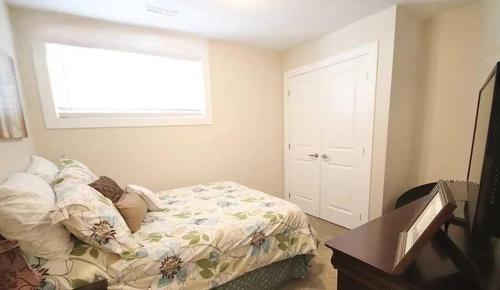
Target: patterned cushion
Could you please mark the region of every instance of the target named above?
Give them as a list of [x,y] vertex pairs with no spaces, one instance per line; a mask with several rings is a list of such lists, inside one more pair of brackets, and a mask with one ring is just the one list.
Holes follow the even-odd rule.
[[124,192],[115,181],[110,178],[105,176],[101,176],[99,179],[89,184],[89,186],[95,189],[108,198],[114,203],[118,202],[124,193]]
[[98,179],[97,177],[86,165],[79,161],[71,159],[62,158],[60,160],[63,167],[57,175],[55,180],[53,184],[57,194],[57,186],[62,183],[65,182],[79,183],[88,184],[93,182]]
[[67,229],[74,235],[83,241],[89,244],[107,251],[113,252],[127,258],[132,258],[138,255],[142,246],[135,238],[130,231],[125,221],[110,200],[88,185],[76,183],[71,183],[64,182],[64,189],[57,201],[56,205],[56,209],[51,215],[52,223],[62,222]]

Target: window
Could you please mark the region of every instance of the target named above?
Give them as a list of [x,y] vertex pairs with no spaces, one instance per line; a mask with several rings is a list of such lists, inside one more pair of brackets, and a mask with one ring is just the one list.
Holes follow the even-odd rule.
[[206,79],[206,62],[203,58],[185,59],[141,54],[112,50],[46,43],[34,49],[37,73],[46,123],[49,128],[86,127],[100,127],[209,124],[211,122],[210,109]]

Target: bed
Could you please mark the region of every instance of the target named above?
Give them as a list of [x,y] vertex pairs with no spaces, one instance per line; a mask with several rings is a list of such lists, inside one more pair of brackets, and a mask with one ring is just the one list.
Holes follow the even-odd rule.
[[32,257],[27,257],[31,265],[44,276],[42,289],[63,289],[79,287],[97,280],[106,279],[109,285],[107,289],[237,289],[256,289],[263,285],[271,285],[270,289],[284,280],[294,277],[300,277],[305,274],[309,260],[316,255],[319,241],[309,223],[306,214],[296,206],[288,202],[234,182],[217,182],[158,192],[160,198],[166,206],[164,210],[157,212],[149,212],[140,228],[134,235],[144,246],[143,256],[136,258],[125,258],[82,243],[76,243],[68,260],[48,260]]

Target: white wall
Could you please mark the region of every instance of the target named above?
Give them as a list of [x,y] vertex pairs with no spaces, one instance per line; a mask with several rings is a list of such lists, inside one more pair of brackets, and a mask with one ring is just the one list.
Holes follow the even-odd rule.
[[190,185],[202,182],[220,180],[233,180],[278,196],[283,197],[282,110],[281,59],[279,54],[273,51],[217,41],[209,41],[209,59],[213,116],[213,125],[205,126],[75,129],[46,129],[43,121],[37,85],[32,60],[31,42],[39,40],[89,44],[148,53],[161,53],[163,48],[169,46],[169,40],[174,34],[160,30],[130,26],[65,15],[15,8],[11,9],[21,72],[23,82],[37,148],[42,156],[55,160],[62,154],[85,161],[98,175],[106,175],[117,180],[121,184],[134,183],[157,189],[163,189]]
[[[16,172],[24,171],[29,166],[30,158],[34,151],[32,136],[32,133],[30,129],[28,116],[25,113],[25,117],[28,129],[28,138],[18,139],[12,139],[0,140],[0,183],[9,175]],[[9,14],[7,7],[4,0],[0,0],[0,48],[13,57],[17,64],[16,58]]]
[[475,112],[479,90],[496,62],[500,60],[500,19],[497,14],[500,9],[500,1],[494,0],[483,0],[436,16],[426,22],[424,27],[425,41],[425,49],[423,57],[422,109],[419,113],[421,117],[420,121],[421,127],[416,140],[420,140],[419,149],[418,170],[415,175],[417,184],[434,181],[440,178],[465,180],[467,172],[474,124]]
[[383,207],[384,211],[393,209],[397,198],[404,192],[414,186],[415,164],[418,156],[414,153],[418,151],[415,137],[419,119],[418,110],[421,98],[420,93],[421,65],[423,42],[423,22],[402,6],[397,7],[394,53],[389,116],[387,147],[386,170],[384,184],[384,196]]
[[379,41],[379,50],[375,112],[374,135],[370,201],[370,218],[374,218],[382,214],[382,207],[384,191],[384,179],[386,163],[386,154],[389,110],[391,89],[396,12],[395,6],[358,21],[344,28],[326,35],[301,46],[285,52],[283,59],[283,71],[285,71],[323,59],[368,43]]

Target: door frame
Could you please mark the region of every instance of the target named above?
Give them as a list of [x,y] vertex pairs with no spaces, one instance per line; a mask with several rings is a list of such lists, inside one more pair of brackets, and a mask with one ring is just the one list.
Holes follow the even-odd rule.
[[360,217],[361,222],[364,223],[368,221],[370,203],[371,187],[371,180],[373,160],[372,154],[373,148],[373,142],[375,118],[376,88],[378,61],[378,54],[379,42],[378,41],[363,45],[347,51],[342,52],[333,56],[287,71],[283,72],[283,90],[284,112],[283,116],[284,126],[284,178],[285,200],[291,201],[289,189],[288,175],[289,145],[289,110],[288,106],[289,88],[289,78],[320,69],[329,66],[367,55],[368,57],[368,88],[372,96],[373,104],[373,109],[372,124],[370,128],[371,134],[370,142],[366,146],[365,154],[370,161],[369,175],[368,179],[369,187],[366,205],[361,208]]

